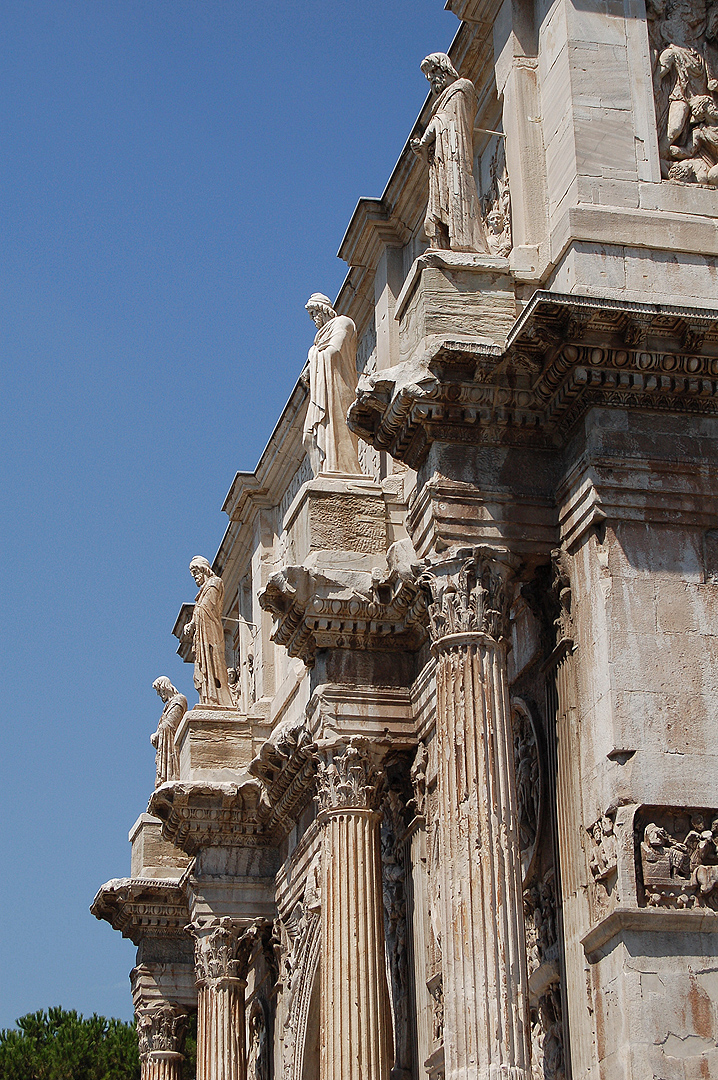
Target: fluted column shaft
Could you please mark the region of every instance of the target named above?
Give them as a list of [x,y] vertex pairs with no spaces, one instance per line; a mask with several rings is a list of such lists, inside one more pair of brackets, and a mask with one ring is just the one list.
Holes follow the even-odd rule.
[[320,768],[319,787],[322,809],[318,818],[323,827],[322,854],[321,1048],[320,1080],[388,1080],[392,1055],[391,1024],[385,961],[381,856],[379,834],[381,816],[377,810],[378,774],[364,740],[353,739],[349,744],[324,752]]
[[141,1063],[141,1080],[181,1080],[181,1069],[183,1058],[182,1054],[169,1051],[158,1051],[150,1054]]
[[239,927],[231,918],[225,917],[190,925],[187,929],[195,939],[195,962],[198,992],[197,1055],[197,1080],[246,1080],[245,1005],[246,973],[250,957],[259,937],[260,929],[258,922],[249,927]]
[[527,1000],[527,979],[513,750],[504,638],[513,558],[506,552],[483,548],[461,552],[433,568],[422,578],[432,597],[429,609],[437,668],[438,821],[441,875],[442,973],[444,1007],[444,1061],[447,1080],[530,1080],[530,1048]]
[[197,1052],[197,1080],[244,1080],[246,1071],[245,1027],[245,991],[246,983],[242,980],[226,979],[222,983],[200,986],[198,994]]

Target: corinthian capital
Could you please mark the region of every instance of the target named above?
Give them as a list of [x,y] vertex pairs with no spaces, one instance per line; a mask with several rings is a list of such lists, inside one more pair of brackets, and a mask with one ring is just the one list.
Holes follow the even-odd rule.
[[248,927],[240,927],[230,917],[221,917],[204,924],[196,923],[190,924],[186,929],[195,938],[195,968],[197,984],[208,986],[215,986],[227,980],[245,981],[250,958],[265,925],[265,920],[258,920]]
[[347,740],[323,740],[317,744],[319,755],[317,766],[317,799],[322,810],[347,809],[377,809],[381,796],[383,775],[376,750],[370,740],[360,737],[353,737]]
[[152,1052],[157,1052],[181,1054],[188,1018],[187,1011],[175,1004],[168,1003],[158,1007],[138,1012],[136,1020],[140,1055],[143,1060]]
[[452,635],[481,634],[498,641],[508,635],[508,616],[511,600],[510,582],[521,560],[505,548],[482,547],[459,549],[448,558],[428,565],[418,579],[427,595],[431,638],[436,643]]

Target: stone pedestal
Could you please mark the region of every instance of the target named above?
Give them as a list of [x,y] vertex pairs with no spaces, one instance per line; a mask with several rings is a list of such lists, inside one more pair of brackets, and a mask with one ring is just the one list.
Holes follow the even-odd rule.
[[319,819],[323,827],[322,872],[321,1031],[320,1080],[388,1080],[391,1066],[391,1025],[385,963],[381,861],[379,839],[380,815],[377,810],[379,773],[368,751],[368,741],[356,738],[321,749],[319,796],[322,808]]
[[245,996],[247,964],[257,939],[256,927],[240,928],[229,918],[221,918],[202,924],[192,924],[188,929],[195,940],[195,960],[198,989],[197,1062],[197,1080],[246,1080],[245,1015]]
[[441,860],[442,984],[444,1007],[444,1055],[446,1080],[530,1080],[530,1065],[526,957],[523,922],[520,853],[516,831],[517,811],[505,651],[506,614],[510,598],[507,586],[515,560],[505,549],[480,548],[459,550],[452,558],[433,565],[421,578],[431,598],[429,613],[437,665],[438,823]]
[[251,727],[246,717],[234,709],[221,706],[199,704],[185,714],[174,737],[180,763],[180,781],[185,782],[214,781],[219,782],[233,780],[238,773],[244,771],[254,756]]

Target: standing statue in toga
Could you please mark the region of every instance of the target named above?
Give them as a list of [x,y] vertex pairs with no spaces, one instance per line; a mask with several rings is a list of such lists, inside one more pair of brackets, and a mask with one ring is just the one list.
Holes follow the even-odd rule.
[[179,759],[174,743],[174,737],[181,721],[187,710],[188,705],[186,697],[177,690],[166,676],[161,676],[153,682],[153,687],[164,703],[163,711],[156,732],[149,738],[156,751],[156,787],[168,781],[179,779]]
[[351,319],[337,314],[327,296],[315,292],[305,306],[318,330],[308,356],[310,398],[304,429],[303,441],[315,476],[322,472],[353,474],[360,473],[357,438],[349,429],[346,422],[347,411],[354,400],[357,382],[356,361],[356,327]]
[[437,97],[433,105],[430,121],[422,137],[411,141],[412,150],[425,160],[429,169],[429,194],[424,229],[432,249],[489,253],[482,225],[476,184],[473,172],[473,128],[478,106],[477,94],[471,80],[460,77],[445,53],[434,53],[423,59],[421,67]]
[[224,588],[221,578],[215,575],[208,560],[197,555],[190,563],[190,570],[199,589],[195,602],[193,616],[184,629],[184,636],[192,637],[194,653],[194,684],[199,696],[200,705],[216,705],[233,708],[234,704],[229,690],[222,619]]

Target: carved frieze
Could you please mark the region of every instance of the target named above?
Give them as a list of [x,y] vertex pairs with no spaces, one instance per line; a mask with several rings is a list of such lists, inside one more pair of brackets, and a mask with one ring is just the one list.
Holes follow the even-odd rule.
[[637,867],[639,871],[639,901],[643,906],[680,909],[704,909],[707,913],[718,912],[718,810],[701,808],[676,809],[657,807],[644,807],[635,817],[634,827]]
[[615,811],[604,814],[591,825],[588,830],[589,842],[589,866],[595,881],[605,882],[617,871],[617,839],[615,833]]
[[653,65],[654,91],[662,174],[668,180],[716,187],[718,183],[718,52],[718,12],[713,0],[649,0],[646,4]]
[[530,713],[523,703],[515,702],[512,705],[512,725],[514,752],[514,765],[516,786],[517,820],[523,882],[527,882],[534,860],[540,823],[541,801],[541,774],[536,733]]
[[311,991],[317,967],[320,932],[321,895],[320,874],[321,852],[317,851],[309,865],[301,898],[279,923],[280,951],[280,983],[282,995],[283,1028],[282,1033],[282,1059],[284,1080],[296,1080],[301,1075],[302,1057]]
[[263,784],[251,776],[237,784],[223,783],[167,784],[153,793],[148,804],[148,812],[163,820],[163,837],[190,855],[195,855],[200,848],[220,845],[224,846],[261,847],[271,843],[271,833],[267,826],[267,819],[271,811]]
[[178,883],[160,880],[124,878],[111,880],[101,887],[94,900],[90,910],[99,919],[103,919],[137,945],[146,937],[176,937],[182,934],[188,915],[186,899]]
[[410,1000],[407,937],[406,853],[402,839],[406,826],[406,802],[398,791],[391,789],[384,796],[381,832],[382,877],[385,937],[390,976],[389,985],[393,1019],[394,1049],[394,1067],[392,1075],[396,1080],[403,1080],[411,1075],[411,1051],[409,1005]]
[[313,665],[317,648],[333,648],[395,650],[416,650],[427,636],[424,625],[424,600],[420,589],[411,580],[400,581],[396,589],[390,590],[390,599],[385,603],[368,572],[357,572],[351,581],[330,578],[302,566],[290,566],[273,574],[259,597],[260,604],[264,610],[270,611],[276,620],[271,640],[286,647],[290,656],[300,657],[309,666]]

